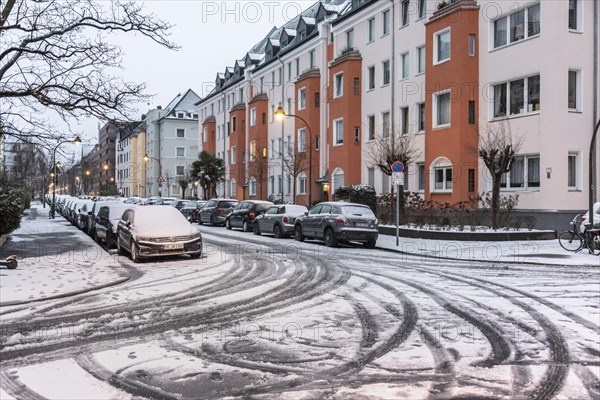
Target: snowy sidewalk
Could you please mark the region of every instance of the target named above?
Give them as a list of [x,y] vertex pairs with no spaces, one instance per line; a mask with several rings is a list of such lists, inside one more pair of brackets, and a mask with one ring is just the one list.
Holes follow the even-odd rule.
[[467,261],[507,262],[521,264],[531,263],[536,264],[566,265],[577,266],[600,266],[600,257],[590,254],[586,251],[575,253],[568,252],[562,248],[557,240],[528,241],[484,242],[453,241],[418,239],[399,237],[399,246],[396,246],[396,236],[380,235],[377,242],[377,248],[395,251],[427,257],[438,257],[444,259],[453,259]]
[[48,219],[48,208],[43,208],[41,203],[35,201],[22,219],[20,228],[12,233],[9,239],[0,250],[0,260],[14,254],[20,258],[17,270],[9,270],[5,267],[0,267],[0,306],[22,304],[40,300],[64,297],[114,285],[128,280],[130,276],[117,260],[115,256],[108,254],[90,238],[59,215],[53,220]]

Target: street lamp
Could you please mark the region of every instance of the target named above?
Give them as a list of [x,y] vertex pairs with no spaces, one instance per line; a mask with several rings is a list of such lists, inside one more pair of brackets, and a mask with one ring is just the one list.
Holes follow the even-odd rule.
[[[292,117],[297,118],[302,121],[305,125],[308,131],[308,152],[309,158],[308,181],[309,182],[308,189],[308,206],[312,205],[312,132],[310,127],[307,121],[303,118],[297,115],[290,114],[286,114],[283,108],[280,105],[274,114],[278,121],[282,121],[287,117]],[[282,152],[282,190],[283,188],[283,150]],[[282,191],[282,202],[283,200],[283,189]],[[295,182],[292,183],[295,184]]]
[[61,141],[55,146],[53,150],[52,163],[54,170],[54,181],[52,201],[51,212],[51,216],[54,220],[55,216],[55,197],[57,181],[57,172],[56,168],[59,167],[60,169],[60,163],[56,164],[56,153],[61,144],[68,143],[74,143],[79,146],[82,142],[78,135],[74,140],[67,140]]
[[[162,178],[162,166],[161,161],[157,158],[150,156],[147,154],[146,153],[143,157],[143,160],[146,162],[152,159],[157,161],[159,165],[159,179]],[[159,181],[159,189],[158,191],[159,197],[162,197],[162,182]]]

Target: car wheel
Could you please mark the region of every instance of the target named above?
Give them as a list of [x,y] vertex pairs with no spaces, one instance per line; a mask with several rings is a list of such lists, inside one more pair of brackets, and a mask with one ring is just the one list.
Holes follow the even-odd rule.
[[369,249],[374,249],[376,246],[376,240],[372,239],[371,239],[364,243],[364,246]]
[[337,240],[335,237],[333,230],[329,227],[325,232],[324,239],[325,245],[328,247],[336,247],[337,245]]
[[190,254],[190,257],[193,259],[200,259],[201,255],[201,252],[197,253]]
[[259,225],[256,221],[253,228],[253,232],[255,236],[256,235],[260,236],[261,234],[260,230]]
[[203,222],[200,216],[199,216],[197,220],[197,221],[199,225],[203,225]]
[[278,224],[276,224],[273,229],[273,233],[275,238],[279,238],[278,239],[283,237],[281,226]]
[[225,223],[225,226],[227,230],[231,230],[232,228],[231,223],[229,219],[227,219]]
[[132,240],[130,247],[130,252],[131,260],[135,263],[136,263],[140,262],[139,255],[139,250],[136,244]]
[[210,226],[213,227],[215,226],[214,218],[212,215],[210,218]]
[[108,250],[109,249],[114,248],[115,244],[115,240],[112,234],[108,234],[107,232],[106,242]]
[[243,225],[242,227],[244,232],[250,232],[250,228],[247,220],[245,220],[243,221]]
[[295,240],[300,242],[304,242],[305,238],[305,237],[302,232],[302,228],[301,225],[297,225],[294,230],[294,236]]

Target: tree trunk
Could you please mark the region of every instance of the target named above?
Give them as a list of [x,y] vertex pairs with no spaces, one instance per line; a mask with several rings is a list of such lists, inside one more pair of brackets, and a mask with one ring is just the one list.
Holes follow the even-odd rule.
[[500,213],[500,192],[501,174],[494,174],[493,177],[492,202],[491,206],[492,218],[492,229],[498,229]]

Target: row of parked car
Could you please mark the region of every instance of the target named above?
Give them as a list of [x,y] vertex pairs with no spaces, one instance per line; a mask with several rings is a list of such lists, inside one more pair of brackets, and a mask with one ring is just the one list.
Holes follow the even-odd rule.
[[234,199],[211,199],[198,210],[198,224],[223,225],[227,229],[240,229],[246,232],[254,232],[255,235],[270,234],[277,238],[283,238],[292,236],[299,241],[310,239],[322,240],[327,246],[334,247],[340,242],[361,242],[368,248],[374,248],[378,237],[378,221],[372,210],[366,205],[344,202],[325,202],[317,204],[309,210],[304,205],[284,204],[276,205],[270,202],[249,200],[240,202]]
[[[174,204],[161,204],[150,207],[141,205],[124,198],[81,198],[69,196],[56,196],[56,210],[74,225],[86,232],[99,243],[104,242],[108,248],[116,248],[119,254],[128,254],[135,263],[149,257],[186,254],[193,258],[199,258],[202,253],[202,237],[200,233]],[[51,197],[46,200],[51,204]]]

